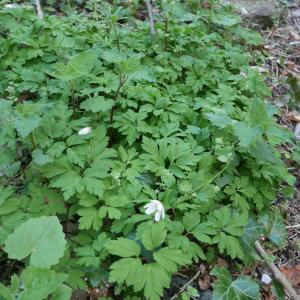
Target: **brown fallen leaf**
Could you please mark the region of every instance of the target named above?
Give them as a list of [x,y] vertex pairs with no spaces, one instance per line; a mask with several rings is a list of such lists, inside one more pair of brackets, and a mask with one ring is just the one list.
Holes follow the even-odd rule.
[[292,284],[294,286],[300,285],[300,264],[299,264],[295,266],[290,268],[288,267],[283,267],[285,266],[279,267],[280,270]]
[[198,285],[200,289],[201,290],[206,290],[210,288],[211,286],[211,276],[207,273],[208,274],[204,274],[201,278],[200,277],[198,281]]
[[220,257],[218,257],[217,264],[220,268],[221,267],[229,268],[229,265],[227,261]]

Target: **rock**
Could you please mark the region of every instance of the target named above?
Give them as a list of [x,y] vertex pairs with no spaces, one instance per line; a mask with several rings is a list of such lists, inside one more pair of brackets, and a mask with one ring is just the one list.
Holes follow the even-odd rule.
[[273,26],[274,22],[274,17],[278,16],[279,12],[278,6],[276,0],[223,0],[224,3],[233,5],[237,11],[241,14],[242,17],[248,19],[258,27],[262,29],[265,29]]
[[212,298],[213,294],[211,290],[207,290],[205,291],[200,293],[200,297],[199,295],[198,300],[212,300]]

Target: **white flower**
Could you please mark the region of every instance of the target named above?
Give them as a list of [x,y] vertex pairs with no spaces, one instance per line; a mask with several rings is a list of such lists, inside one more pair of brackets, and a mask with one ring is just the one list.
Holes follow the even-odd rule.
[[160,220],[165,218],[165,210],[163,204],[158,200],[151,200],[148,204],[143,207],[147,210],[145,210],[145,213],[149,215],[155,212],[155,214],[154,218],[156,222],[160,221]]
[[78,131],[78,135],[85,135],[89,134],[92,130],[92,128],[90,127],[84,127],[86,128],[82,128],[82,129]]
[[268,274],[265,273],[262,275],[261,282],[265,284],[270,284],[272,280],[270,276]]

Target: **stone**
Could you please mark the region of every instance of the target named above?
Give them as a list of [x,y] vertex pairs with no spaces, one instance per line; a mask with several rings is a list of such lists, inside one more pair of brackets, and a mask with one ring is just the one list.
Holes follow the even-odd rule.
[[278,16],[279,14],[278,4],[276,0],[223,0],[223,3],[230,4],[238,11],[243,18],[248,18],[255,26],[253,27],[258,27],[264,29],[272,27],[274,23],[274,18]]

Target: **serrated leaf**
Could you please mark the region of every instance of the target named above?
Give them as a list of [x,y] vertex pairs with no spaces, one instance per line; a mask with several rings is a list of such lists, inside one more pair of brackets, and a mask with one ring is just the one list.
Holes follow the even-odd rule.
[[138,244],[134,241],[126,238],[118,238],[117,240],[111,241],[110,242],[106,244],[106,247],[111,254],[116,255],[122,257],[126,257],[139,256],[140,252],[140,248]]
[[120,284],[124,283],[125,282],[129,285],[133,285],[139,281],[141,275],[142,269],[142,264],[140,259],[138,258],[124,258],[117,261],[110,266],[111,271],[109,275],[109,281],[112,282],[116,282]]
[[21,280],[24,286],[24,290],[19,295],[18,299],[23,300],[44,299],[57,290],[68,276],[64,274],[56,274],[54,270],[40,269],[31,267],[27,267],[21,274]]
[[45,155],[41,149],[34,149],[36,150],[32,151],[32,156],[33,160],[36,164],[41,166],[47,164],[47,163],[51,163],[53,160],[52,158],[47,155]]
[[22,138],[26,138],[29,134],[33,132],[33,130],[37,128],[39,126],[41,118],[40,117],[36,115],[32,115],[25,118],[20,119],[16,119],[15,123],[16,129]]
[[162,295],[163,295],[163,290],[164,288],[168,288],[170,285],[170,277],[168,273],[164,270],[163,270],[159,264],[155,263],[153,263],[149,264],[143,265],[142,273],[141,274],[143,275],[141,279],[138,283],[135,284],[135,290],[139,290],[143,288],[144,285],[144,294],[146,298],[146,299],[153,300],[160,300]]
[[180,266],[187,265],[191,263],[191,261],[189,257],[180,250],[178,249],[174,249],[166,247],[165,247],[154,253],[153,257],[163,268],[169,272],[176,272],[179,265]]
[[158,223],[151,225],[149,228],[145,229],[145,230],[142,236],[142,242],[146,249],[151,251],[152,250],[153,250],[159,246],[165,241],[167,233],[167,229],[166,231],[165,226],[163,223]]
[[199,213],[195,211],[191,211],[190,213],[186,213],[183,218],[183,225],[184,225],[186,230],[189,231],[190,231],[197,226],[200,222],[200,215]]
[[67,200],[77,192],[81,193],[84,189],[85,187],[85,183],[82,178],[77,172],[73,171],[69,171],[65,173],[52,179],[50,185],[51,187],[60,188],[62,191],[65,199]]
[[101,96],[97,96],[86,100],[81,103],[80,108],[85,109],[83,110],[89,111],[94,113],[99,112],[106,112],[110,110],[114,105],[114,101],[111,99],[105,99],[105,98]]
[[58,263],[59,258],[63,256],[66,246],[66,242],[64,238],[64,233],[57,217],[52,216],[48,217],[43,216],[39,218],[31,219],[19,226],[13,233],[9,235],[5,243],[5,250],[7,253],[9,258],[14,259],[21,260],[30,255],[30,265],[37,267],[42,267],[47,268]]

